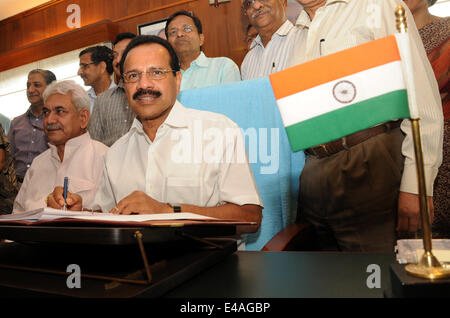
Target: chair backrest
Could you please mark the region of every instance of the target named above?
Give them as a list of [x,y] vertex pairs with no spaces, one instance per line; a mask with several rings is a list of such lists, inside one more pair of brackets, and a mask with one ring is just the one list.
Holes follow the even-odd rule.
[[305,156],[302,152],[292,153],[272,89],[268,77],[258,79],[197,89],[182,91],[177,98],[184,106],[224,114],[235,122],[243,131],[249,160],[264,207],[261,226],[257,233],[249,234],[246,239],[246,250],[261,250],[267,242],[283,228],[295,222],[297,211],[297,203],[299,184],[299,177],[304,165]]

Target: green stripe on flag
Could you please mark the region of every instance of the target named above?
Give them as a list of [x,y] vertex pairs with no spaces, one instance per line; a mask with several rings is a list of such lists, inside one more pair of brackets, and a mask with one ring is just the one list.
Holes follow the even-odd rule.
[[[292,148],[294,152],[302,150],[338,139],[358,131],[395,119],[406,118],[410,116],[406,90],[399,90],[347,106],[296,124],[286,127],[287,134]],[[311,107],[304,105],[300,105],[300,107]]]

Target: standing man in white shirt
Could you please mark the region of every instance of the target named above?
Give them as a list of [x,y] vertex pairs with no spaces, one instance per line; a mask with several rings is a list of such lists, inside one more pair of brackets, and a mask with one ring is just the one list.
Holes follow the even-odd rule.
[[[262,215],[262,205],[251,170],[246,157],[242,134],[237,125],[224,115],[186,108],[177,101],[176,97],[179,92],[181,80],[181,74],[176,53],[167,41],[156,36],[139,36],[131,41],[124,53],[121,62],[121,72],[128,101],[137,116],[129,132],[118,140],[110,149],[105,157],[104,176],[95,200],[103,212],[127,214],[134,213],[166,213],[187,211],[208,216],[254,222],[256,223],[245,231],[256,231],[259,226]],[[211,154],[210,133],[227,133],[227,131],[237,133],[230,139],[214,144],[218,153],[232,155],[226,158],[220,156],[216,158]],[[236,160],[240,153],[242,161]]]
[[128,132],[135,117],[135,114],[129,106],[125,93],[122,80],[120,76],[120,67],[119,63],[126,47],[132,39],[137,36],[132,33],[126,32],[118,34],[113,44],[113,65],[115,77],[119,80],[118,85],[111,88],[96,98],[88,128],[92,138],[101,142],[108,146],[110,146],[122,136]]
[[[300,217],[313,224],[318,232],[319,244],[324,250],[336,250],[392,253],[397,238],[396,231],[402,236],[407,233],[415,232],[420,226],[419,201],[415,159],[410,120],[403,120],[373,127],[332,142],[305,150],[307,158],[300,180]],[[304,35],[302,46],[290,63],[294,65],[349,48],[396,33],[395,11],[400,3],[407,12],[408,31],[414,68],[416,93],[420,118],[421,132],[429,207],[433,210],[432,199],[433,183],[442,159],[442,143],[443,115],[437,84],[412,16],[404,3],[398,0],[343,0],[339,1],[323,0],[297,0],[304,8],[297,20],[296,26]]]
[[[69,178],[69,192],[67,202],[67,209],[81,210],[81,206],[77,206],[76,202],[82,198],[86,208],[91,208],[95,194],[102,178],[103,156],[109,147],[91,139],[86,129],[89,119],[89,98],[84,89],[73,81],[54,82],[45,89],[43,96],[44,101],[43,114],[44,131],[49,140],[50,148],[35,158],[27,172],[24,181],[14,202],[13,213],[37,209],[49,206],[53,208],[61,209],[64,204],[61,197],[54,197],[53,192],[62,193],[62,188],[65,176]],[[77,196],[77,200],[72,199]]]
[[293,24],[286,17],[287,0],[242,0],[242,5],[244,12],[247,16],[249,21],[256,29],[258,34],[251,44],[249,52],[246,55],[241,66],[241,74],[242,80],[247,80],[266,76],[272,73],[280,71],[286,68],[291,55],[297,54],[298,48],[303,43],[303,36],[299,29],[295,28]]
[[174,49],[180,62],[182,77],[181,86],[180,90],[192,89],[240,81],[240,74],[238,66],[232,60],[227,57],[220,57],[208,58],[202,51],[202,46],[205,40],[200,19],[193,14],[186,11],[178,11],[169,17],[166,24],[165,31],[167,39]]
[[84,49],[80,52],[79,57],[80,58],[78,74],[83,80],[85,86],[92,86],[88,91],[90,99],[90,113],[92,113],[94,104],[96,97],[110,88],[114,87],[115,85],[114,81],[112,81],[111,76],[113,73],[113,53],[111,49],[105,46],[95,46]]

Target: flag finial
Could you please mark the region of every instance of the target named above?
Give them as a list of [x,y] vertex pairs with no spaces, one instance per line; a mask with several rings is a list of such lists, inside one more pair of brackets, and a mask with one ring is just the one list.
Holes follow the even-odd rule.
[[396,10],[395,13],[396,19],[397,31],[400,33],[406,33],[407,31],[407,27],[406,12],[403,6],[399,5]]

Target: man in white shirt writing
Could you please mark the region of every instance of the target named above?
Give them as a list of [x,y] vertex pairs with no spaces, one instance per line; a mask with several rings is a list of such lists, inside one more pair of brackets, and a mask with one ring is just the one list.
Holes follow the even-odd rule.
[[96,195],[95,202],[105,212],[125,214],[138,213],[152,213],[191,212],[207,216],[253,222],[257,224],[244,231],[255,231],[259,226],[261,220],[262,203],[247,159],[242,135],[237,125],[228,118],[220,114],[185,108],[176,98],[180,90],[181,76],[180,67],[176,53],[167,41],[155,36],[139,36],[132,40],[123,54],[120,66],[126,94],[130,106],[137,115],[129,132],[118,140],[105,155],[104,175],[102,183]]
[[35,158],[26,174],[21,188],[14,202],[13,213],[37,209],[49,206],[53,208],[61,209],[65,203],[61,196],[54,196],[53,193],[62,193],[64,177],[68,177],[69,181],[68,187],[69,193],[66,204],[67,209],[80,210],[80,206],[74,205],[77,201],[82,199],[86,207],[91,208],[95,194],[102,178],[102,164],[103,156],[108,148],[100,142],[92,140],[86,130],[89,120],[90,99],[84,89],[73,81],[52,82],[43,93],[44,104],[43,111],[43,123],[44,131],[49,140],[49,149]]

